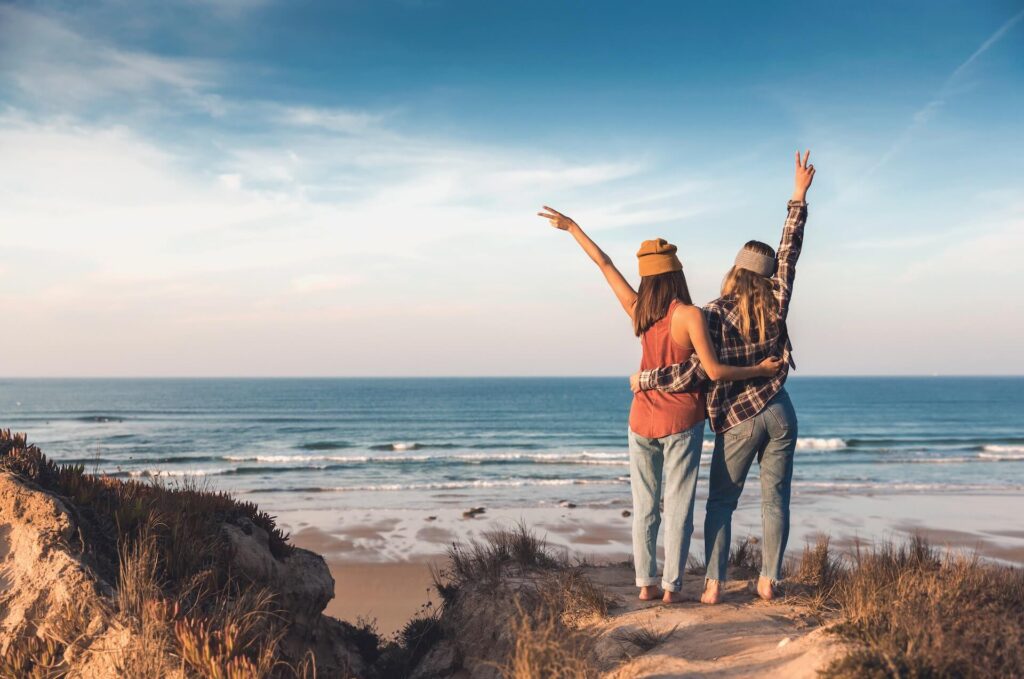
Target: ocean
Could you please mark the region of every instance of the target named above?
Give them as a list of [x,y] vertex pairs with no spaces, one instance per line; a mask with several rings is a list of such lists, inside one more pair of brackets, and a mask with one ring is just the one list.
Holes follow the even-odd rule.
[[[0,379],[0,426],[25,433],[53,459],[111,475],[173,484],[187,478],[277,508],[300,507],[326,510],[354,508],[525,507],[571,503],[581,506],[629,506],[626,429],[631,396],[626,378],[421,378],[411,379]],[[1024,378],[850,378],[792,377],[787,386],[798,413],[800,433],[794,476],[796,494],[971,493],[1018,493],[1024,489]],[[707,430],[702,475],[706,478],[712,436]]]

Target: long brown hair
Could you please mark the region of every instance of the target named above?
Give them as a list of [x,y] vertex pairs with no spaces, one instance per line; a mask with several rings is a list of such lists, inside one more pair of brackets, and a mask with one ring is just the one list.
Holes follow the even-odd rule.
[[[770,278],[746,269],[733,266],[726,275],[722,285],[722,297],[733,296],[736,300],[740,316],[740,331],[749,342],[755,341],[754,332],[757,334],[756,341],[763,342],[766,338],[768,330],[777,320],[778,310]],[[760,241],[752,240],[744,244],[744,249],[775,258],[775,252],[772,247]]]
[[678,300],[688,305],[692,304],[685,276],[682,271],[672,271],[651,276],[643,276],[639,285],[633,317],[635,333],[638,337],[666,315],[673,300]]

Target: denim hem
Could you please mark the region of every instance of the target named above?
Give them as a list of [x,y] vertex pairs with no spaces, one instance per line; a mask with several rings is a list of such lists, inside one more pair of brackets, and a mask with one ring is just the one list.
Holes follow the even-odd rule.
[[649,586],[653,586],[659,584],[659,577],[655,577],[651,578],[636,578],[636,586],[641,587]]
[[663,580],[662,579],[661,584],[662,589],[669,592],[678,592],[682,591],[682,586],[676,586]]

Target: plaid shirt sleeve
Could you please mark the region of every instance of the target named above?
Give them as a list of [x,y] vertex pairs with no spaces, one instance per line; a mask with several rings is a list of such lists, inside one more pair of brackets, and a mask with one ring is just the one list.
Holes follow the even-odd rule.
[[[686,362],[640,372],[639,380],[640,390],[645,391],[655,389],[670,392],[686,392],[703,390],[711,381],[702,366],[695,351]],[[721,338],[721,323],[713,322],[709,310],[703,309],[705,315],[712,341],[712,346],[718,346]]]
[[807,217],[807,202],[790,200],[788,204],[788,213],[784,226],[781,240],[777,253],[778,266],[775,275],[775,293],[779,308],[781,320],[785,320],[787,316],[792,293],[796,270],[796,264],[801,252],[805,225]]

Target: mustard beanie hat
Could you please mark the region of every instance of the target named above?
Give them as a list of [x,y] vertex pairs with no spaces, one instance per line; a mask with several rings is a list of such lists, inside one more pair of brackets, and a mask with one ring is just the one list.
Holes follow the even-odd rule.
[[676,255],[677,247],[661,238],[650,240],[643,241],[637,254],[639,265],[639,272],[642,277],[651,276],[676,271],[681,271],[683,267]]

